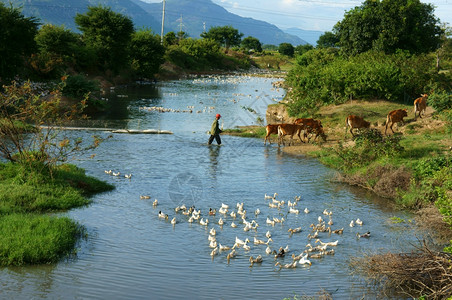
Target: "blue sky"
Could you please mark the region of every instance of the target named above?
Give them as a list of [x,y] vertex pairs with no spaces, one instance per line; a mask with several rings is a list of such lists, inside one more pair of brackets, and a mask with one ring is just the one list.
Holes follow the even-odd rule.
[[[352,0],[212,0],[213,2],[222,6],[229,11],[235,14],[245,17],[250,17],[259,20],[265,21],[275,25],[282,29],[286,29],[292,27],[308,30],[330,31],[335,24],[343,18],[345,12],[356,6],[361,5],[362,1]],[[448,22],[452,27],[452,0],[433,0],[429,1],[420,1],[424,3],[431,3],[436,7],[435,14],[442,22]],[[147,2],[162,2],[162,0],[141,0]]]

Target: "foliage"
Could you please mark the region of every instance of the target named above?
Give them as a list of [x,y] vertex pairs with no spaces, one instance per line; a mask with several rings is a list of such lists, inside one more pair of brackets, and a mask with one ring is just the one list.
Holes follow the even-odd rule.
[[339,39],[337,35],[332,32],[328,31],[321,35],[317,41],[317,47],[320,48],[324,48],[337,47],[339,43]]
[[150,29],[144,29],[133,33],[131,41],[130,53],[133,71],[134,70],[138,76],[148,78],[152,78],[154,74],[158,73],[160,66],[164,61],[163,57],[164,55],[164,47],[160,43],[160,36],[154,35]]
[[236,29],[231,26],[215,26],[210,28],[208,32],[203,32],[201,35],[202,38],[214,40],[225,47],[227,52],[231,46],[238,46],[240,45],[243,34]]
[[178,41],[178,40],[174,31],[171,31],[164,35],[163,42],[164,47],[168,47],[172,45],[177,45]]
[[279,46],[278,50],[280,54],[286,55],[290,57],[293,57],[295,52],[295,49],[292,44],[288,43],[281,43]]
[[452,109],[452,94],[451,92],[439,91],[441,92],[436,92],[429,96],[427,101],[429,105],[430,105],[436,110],[439,112]]
[[256,38],[251,36],[247,36],[249,37],[244,38],[241,43],[241,48],[247,51],[252,50],[254,50],[254,52],[262,52],[262,46],[261,42]]
[[381,52],[367,52],[348,58],[341,57],[334,48],[311,50],[296,58],[297,66],[291,70],[287,78],[287,83],[293,88],[289,96],[292,101],[289,104],[290,112],[295,115],[302,111],[313,112],[323,105],[344,103],[351,99],[385,99],[401,103],[407,97],[411,98],[424,92],[432,80],[439,77],[435,70],[431,60],[425,55],[410,55],[404,52],[391,55],[387,55]]
[[100,6],[90,6],[85,14],[76,14],[75,21],[79,29],[83,34],[83,39],[87,46],[95,50],[98,60],[100,68],[105,70],[109,69],[117,72],[128,64],[128,49],[131,39],[132,34],[134,30],[133,23],[130,18],[118,13],[112,11],[111,9]]
[[63,255],[69,255],[81,233],[81,227],[75,222],[66,217],[62,217],[30,215],[20,215],[15,214],[0,216],[0,266],[7,266],[12,265],[17,266],[29,264],[44,264],[57,262]]
[[79,36],[68,29],[65,29],[64,26],[57,26],[50,24],[45,24],[40,28],[35,37],[35,40],[38,47],[39,51],[43,52],[47,52],[60,55],[61,56],[71,56],[74,52],[75,47],[78,42]]
[[303,45],[297,45],[294,50],[295,50],[295,54],[299,56],[302,55],[307,52],[314,49],[314,47],[310,44],[305,44]]
[[0,84],[3,80],[5,82],[12,79],[22,67],[26,57],[33,53],[36,48],[36,44],[34,38],[37,32],[38,22],[34,17],[27,18],[23,16],[19,9],[13,8],[12,6],[8,8],[2,3],[0,3]]
[[99,82],[90,80],[83,75],[79,74],[80,75],[73,75],[67,76],[64,87],[63,86],[62,93],[65,96],[69,96],[78,99],[83,99],[89,96],[90,93],[99,91]]
[[401,136],[395,135],[384,137],[380,131],[375,129],[371,129],[364,131],[355,137],[355,145],[351,147],[345,147],[340,143],[335,150],[335,153],[341,162],[339,167],[344,171],[349,171],[356,168],[360,168],[368,165],[382,157],[391,157],[401,153],[404,149],[400,144]]
[[386,53],[394,53],[400,49],[406,50],[412,53],[427,53],[436,49],[440,43],[441,28],[438,26],[439,20],[433,15],[434,9],[433,5],[422,3],[418,0],[384,0],[378,1],[370,0],[366,0],[362,5],[346,12],[344,19],[336,24],[333,30],[339,39],[339,45],[342,51],[351,56],[371,50],[383,51]]
[[[99,145],[101,139],[95,136],[92,144],[84,145],[81,139],[70,138],[59,126],[76,117],[80,117],[81,111],[86,107],[86,98],[71,107],[64,107],[60,106],[61,90],[64,86],[64,80],[59,87],[44,97],[28,81],[21,85],[14,82],[8,86],[3,86],[5,92],[0,95],[0,117],[7,126],[0,127],[0,156],[8,161],[14,161],[27,166],[31,169],[42,168],[52,169],[59,162],[67,161],[71,155],[93,149]],[[35,130],[30,134],[26,136],[16,127],[18,123],[25,123],[35,126]],[[44,128],[40,125],[49,125]]]

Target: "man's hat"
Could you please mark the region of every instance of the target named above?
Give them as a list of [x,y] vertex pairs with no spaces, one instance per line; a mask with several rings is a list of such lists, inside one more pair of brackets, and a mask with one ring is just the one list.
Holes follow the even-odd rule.
[[216,114],[216,118],[221,118],[221,115],[220,114]]

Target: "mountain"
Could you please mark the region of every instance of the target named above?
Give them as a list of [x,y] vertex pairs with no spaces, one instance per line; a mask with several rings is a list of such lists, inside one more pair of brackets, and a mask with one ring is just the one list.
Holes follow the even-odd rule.
[[[221,6],[214,3],[210,0],[166,0],[165,11],[165,33],[172,31],[177,32],[181,30],[194,38],[198,38],[202,32],[213,26],[221,26],[230,25],[243,33],[244,37],[251,36],[258,38],[262,44],[269,44],[278,45],[284,42],[290,43],[295,46],[308,43],[298,36],[287,33],[270,23],[249,18],[244,18],[229,12]],[[161,30],[162,8],[162,3],[147,3],[140,0],[1,0],[7,7],[11,1],[13,7],[21,7],[24,15],[28,17],[33,16],[39,19],[43,24],[50,23],[58,25],[65,25],[66,28],[77,31],[74,18],[77,13],[84,13],[89,5],[99,5],[110,7],[114,11],[130,17],[134,23],[136,28],[147,27],[152,29],[155,33],[160,34]]]
[[[258,38],[262,44],[271,44],[278,45],[283,42],[294,44],[292,45],[306,44],[307,42],[297,36],[286,33],[274,25],[270,23],[249,18],[242,17],[229,12],[221,6],[213,3],[211,0],[167,0],[165,6],[165,33],[171,31],[177,32],[181,29],[193,38],[198,38],[204,30],[208,31],[210,27],[230,25],[244,34],[244,37],[251,36]],[[162,3],[148,3],[138,0],[130,0],[140,6],[156,19],[162,20]]]
[[13,5],[13,7],[18,7],[22,9],[22,13],[28,17],[33,16],[39,19],[44,24],[49,23],[59,25],[64,25],[65,27],[74,31],[78,31],[74,19],[77,13],[83,13],[87,11],[87,7],[101,5],[106,7],[110,7],[114,11],[130,17],[133,21],[136,28],[149,27],[153,29],[160,28],[160,21],[154,20],[148,13],[135,3],[129,0],[0,0],[3,3],[8,7],[10,1]]
[[297,36],[303,39],[315,47],[319,38],[324,32],[321,31],[305,30],[298,28],[289,28],[284,30],[286,33]]

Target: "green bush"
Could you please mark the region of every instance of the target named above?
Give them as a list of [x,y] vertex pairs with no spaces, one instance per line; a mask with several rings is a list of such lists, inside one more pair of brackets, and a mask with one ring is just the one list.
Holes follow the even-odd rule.
[[77,98],[83,98],[93,92],[99,92],[99,82],[90,80],[82,75],[72,75],[67,77],[63,91],[63,95],[72,97]]
[[439,112],[441,112],[447,110],[452,109],[452,93],[443,91],[439,92],[436,92],[431,95],[429,95],[428,100],[428,105],[432,106],[434,108]]

